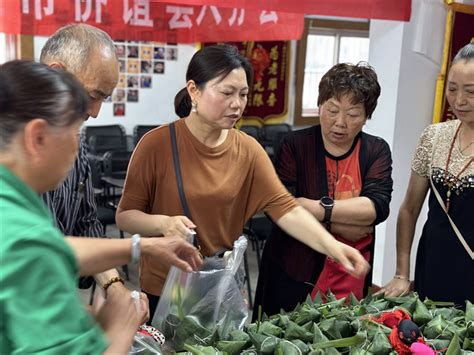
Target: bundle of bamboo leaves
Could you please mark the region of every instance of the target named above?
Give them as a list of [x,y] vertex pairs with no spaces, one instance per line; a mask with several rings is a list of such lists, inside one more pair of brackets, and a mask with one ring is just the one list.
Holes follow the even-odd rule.
[[370,295],[359,302],[351,293],[348,301],[344,298],[338,300],[330,291],[324,301],[319,293],[313,300],[309,297],[293,311],[288,313],[284,312],[268,317],[264,315],[255,323],[250,324],[245,330],[235,330],[227,334],[226,338],[221,338],[218,327],[205,331],[207,336],[203,337],[203,332],[186,335],[186,341],[180,354],[194,354],[198,355],[213,354],[283,354],[287,355],[352,354],[356,355],[381,354],[397,354],[388,337],[393,329],[376,321],[381,315],[399,309],[407,313],[418,327],[425,342],[429,346],[437,353],[449,355],[474,354],[474,305],[467,301],[465,311],[454,307],[451,303],[439,303],[428,300],[421,301],[416,293],[406,296],[394,298]]

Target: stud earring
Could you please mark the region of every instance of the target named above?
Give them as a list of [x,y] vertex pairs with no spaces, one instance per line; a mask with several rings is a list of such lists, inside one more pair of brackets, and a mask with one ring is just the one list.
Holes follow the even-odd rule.
[[197,113],[197,103],[193,100],[191,103],[192,109],[191,107],[191,112],[196,113]]

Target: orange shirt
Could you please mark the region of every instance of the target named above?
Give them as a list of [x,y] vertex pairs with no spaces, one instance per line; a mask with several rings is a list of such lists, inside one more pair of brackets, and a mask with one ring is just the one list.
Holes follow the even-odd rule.
[[[176,121],[176,135],[185,194],[204,255],[211,255],[223,248],[231,249],[235,240],[241,235],[244,225],[257,211],[264,210],[275,221],[297,206],[296,200],[288,192],[279,179],[268,156],[259,143],[245,133],[232,129],[223,144],[210,149],[195,138],[185,124],[185,119]],[[139,143],[132,156],[129,167],[122,197],[119,205],[123,210],[135,209],[151,214],[159,214],[171,216],[184,215],[179,197],[174,168],[169,129],[167,124],[147,133]],[[160,295],[168,270],[155,260],[142,257],[140,278],[142,287],[145,291],[156,295]]]

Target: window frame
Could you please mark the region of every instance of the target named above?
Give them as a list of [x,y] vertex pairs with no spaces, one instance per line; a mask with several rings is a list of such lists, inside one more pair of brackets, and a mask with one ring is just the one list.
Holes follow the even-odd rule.
[[305,21],[304,31],[301,39],[297,44],[296,67],[296,78],[295,82],[296,86],[295,95],[294,120],[294,126],[305,126],[319,124],[319,115],[316,114],[303,116],[302,101],[303,103],[303,93],[307,45],[308,35],[321,34],[336,35],[336,41],[334,57],[338,60],[340,39],[342,37],[369,37],[369,28],[370,24],[369,20],[357,21],[349,21],[322,19],[314,19],[306,18]]

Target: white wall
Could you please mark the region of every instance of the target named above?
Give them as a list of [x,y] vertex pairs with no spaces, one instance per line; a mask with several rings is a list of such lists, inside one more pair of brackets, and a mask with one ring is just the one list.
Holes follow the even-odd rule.
[[[139,89],[139,102],[135,103],[131,102],[126,102],[126,116],[113,116],[113,105],[110,101],[104,103],[97,119],[90,119],[84,124],[89,125],[100,125],[121,124],[125,127],[127,134],[132,135],[134,126],[139,124],[152,125],[171,122],[177,118],[175,113],[173,104],[175,94],[185,86],[185,75],[188,63],[196,50],[195,45],[178,45],[178,61],[166,61],[165,74],[152,74],[152,89]],[[34,46],[35,60],[39,60],[40,53],[48,37],[34,36]]]
[[[370,46],[369,61],[377,71],[382,90],[378,106],[372,119],[366,126],[365,131],[382,137],[390,144],[392,151],[394,188],[391,205],[391,214],[386,222],[377,228],[376,247],[373,274],[373,284],[382,285],[390,280],[395,272],[396,254],[395,242],[396,221],[398,210],[404,196],[408,182],[412,156],[422,130],[431,123],[436,81],[441,61],[446,11],[441,0],[420,0],[412,2],[412,14],[411,21],[407,23],[403,22],[372,20],[370,30]],[[426,205],[421,213],[415,236],[416,240],[412,254],[412,276],[416,247],[426,215]]]

